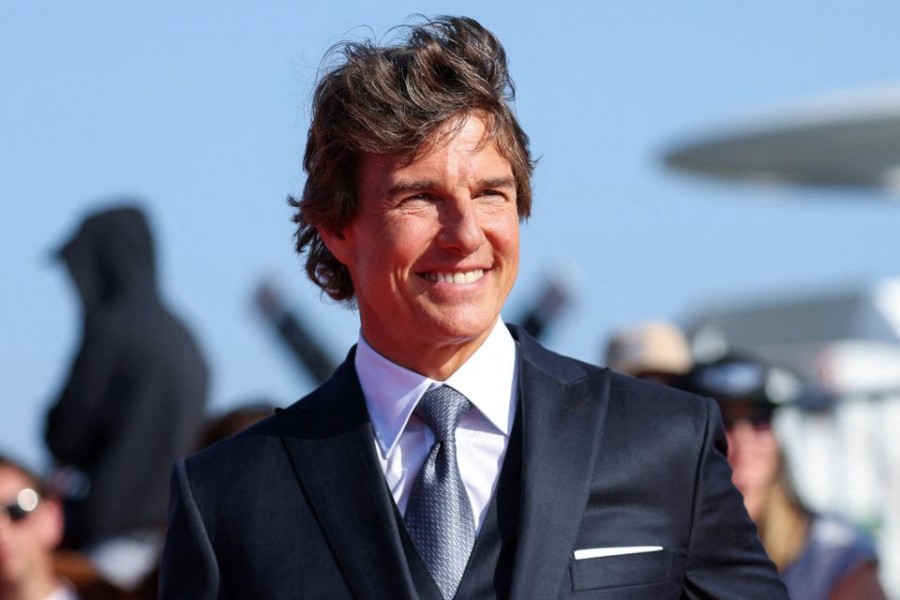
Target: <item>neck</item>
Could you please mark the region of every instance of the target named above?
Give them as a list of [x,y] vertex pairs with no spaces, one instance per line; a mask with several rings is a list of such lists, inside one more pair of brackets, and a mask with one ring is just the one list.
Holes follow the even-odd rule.
[[43,600],[49,597],[62,583],[59,579],[52,575],[48,574],[46,576],[28,579],[27,581],[17,582],[6,582],[0,586],[0,600]]
[[477,337],[461,341],[452,341],[440,346],[411,344],[403,347],[387,347],[379,340],[374,340],[363,332],[366,342],[377,352],[392,362],[409,370],[438,381],[444,381],[459,369],[484,343],[490,335],[490,329]]

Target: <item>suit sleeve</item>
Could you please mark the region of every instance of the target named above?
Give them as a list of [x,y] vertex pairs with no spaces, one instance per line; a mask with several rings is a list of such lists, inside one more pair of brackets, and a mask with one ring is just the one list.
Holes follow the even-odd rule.
[[179,460],[173,468],[170,485],[169,520],[166,538],[160,565],[159,600],[189,599],[194,600],[211,600],[224,597],[220,589],[218,566],[214,552],[191,489],[184,460]]
[[698,464],[686,576],[683,596],[691,600],[714,598],[745,598],[788,599],[787,592],[774,566],[768,558],[759,540],[755,526],[746,512],[741,495],[731,482],[731,469],[727,461],[727,444],[718,408],[712,400],[707,399],[705,433]]

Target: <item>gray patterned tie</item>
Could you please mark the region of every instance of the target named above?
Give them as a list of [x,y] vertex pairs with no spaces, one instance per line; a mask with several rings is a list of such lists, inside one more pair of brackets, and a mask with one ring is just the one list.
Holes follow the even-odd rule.
[[435,441],[412,487],[404,519],[412,540],[445,598],[453,598],[462,577],[475,541],[474,520],[470,503],[462,481],[457,460],[455,434],[456,426],[471,405],[462,394],[447,386],[440,386],[427,390],[413,413],[429,426],[435,435]]

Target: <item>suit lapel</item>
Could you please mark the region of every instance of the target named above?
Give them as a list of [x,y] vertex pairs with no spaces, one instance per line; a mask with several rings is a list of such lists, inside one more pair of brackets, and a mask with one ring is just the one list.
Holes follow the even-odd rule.
[[575,361],[565,360],[545,350],[517,329],[511,328],[521,344],[520,383],[523,430],[521,528],[516,553],[511,596],[515,598],[553,598],[557,596],[574,548],[580,522],[588,500],[590,481],[608,406],[608,371],[592,379]]
[[329,381],[306,399],[279,413],[281,436],[295,473],[321,526],[353,596],[363,598],[415,598],[415,589],[405,557],[390,495],[377,459],[373,436],[361,389],[353,367],[351,354]]

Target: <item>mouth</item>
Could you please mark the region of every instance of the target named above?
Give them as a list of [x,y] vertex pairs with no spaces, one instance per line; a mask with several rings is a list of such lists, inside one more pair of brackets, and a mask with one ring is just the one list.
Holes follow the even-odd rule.
[[484,269],[476,269],[469,271],[447,272],[427,272],[420,275],[425,279],[431,281],[461,285],[470,284],[480,279],[484,276]]

